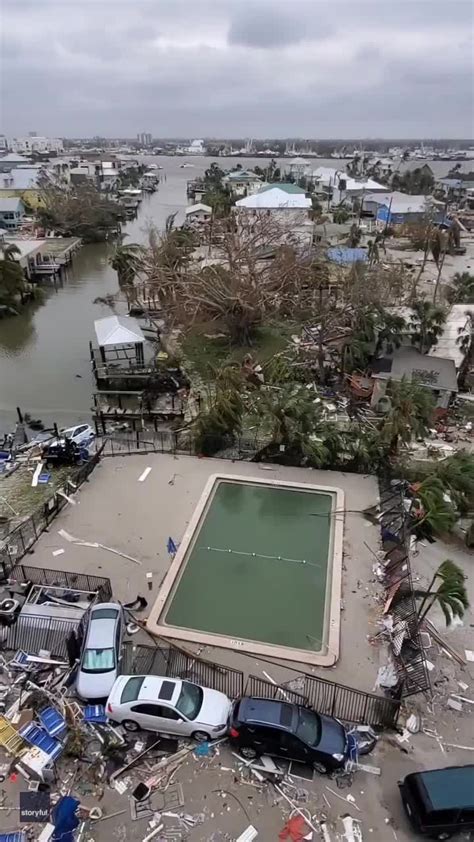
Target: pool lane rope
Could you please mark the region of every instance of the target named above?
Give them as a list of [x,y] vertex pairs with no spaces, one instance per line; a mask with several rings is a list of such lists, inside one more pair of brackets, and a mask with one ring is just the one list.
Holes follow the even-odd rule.
[[208,546],[206,547],[202,547],[199,549],[204,549],[211,552],[215,552],[226,553],[249,557],[260,558],[268,560],[273,560],[284,561],[292,563],[301,564],[315,567],[320,569],[323,565],[303,559],[295,559],[279,556],[264,555],[259,553],[234,550],[229,548],[219,548]]

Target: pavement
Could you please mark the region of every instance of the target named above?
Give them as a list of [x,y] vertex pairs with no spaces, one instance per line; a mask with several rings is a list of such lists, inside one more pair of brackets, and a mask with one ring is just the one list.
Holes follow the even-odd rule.
[[[179,542],[209,475],[216,473],[233,473],[248,477],[265,473],[259,465],[165,454],[104,458],[89,480],[75,495],[76,505],[68,505],[42,536],[24,562],[40,567],[83,572],[110,577],[115,597],[127,603],[142,594],[152,603],[170,562],[166,547],[168,536]],[[473,762],[473,729],[474,703],[461,701],[461,710],[455,710],[447,703],[457,694],[474,701],[474,663],[459,664],[432,639],[427,654],[431,664],[432,697],[414,696],[407,699],[400,717],[400,731],[382,734],[373,752],[362,761],[381,770],[379,775],[360,770],[338,780],[315,775],[312,781],[286,776],[283,791],[317,828],[312,839],[345,842],[343,816],[352,816],[361,833],[353,839],[407,842],[414,838],[403,811],[396,782],[411,771]],[[77,796],[86,808],[99,806],[104,814],[100,821],[85,826],[81,842],[120,840],[188,840],[192,842],[219,842],[236,839],[252,824],[258,832],[257,840],[276,841],[293,809],[270,780],[259,781],[233,754],[225,742],[209,750],[208,756],[197,756],[192,746],[182,742],[191,749],[170,776],[166,775],[151,801],[151,815],[132,819],[130,794],[136,784],[151,775],[158,758],[148,760],[120,778],[128,787],[121,793],[110,787],[101,763],[106,753],[99,748],[95,762],[64,759],[57,785]],[[273,466],[271,478],[344,487],[346,508],[341,628],[341,657],[335,668],[301,668],[352,687],[373,691],[379,665],[386,656],[381,640],[376,641],[382,594],[372,569],[379,544],[379,529],[363,517],[360,511],[378,501],[377,483],[374,477]],[[414,577],[424,586],[443,558],[452,558],[465,570],[472,599],[472,554],[455,538],[451,543],[419,544],[412,557]],[[260,675],[264,669],[278,682],[294,677],[284,662],[263,663],[240,652],[213,649],[201,653],[203,657]],[[11,781],[4,756],[0,756],[6,778],[1,785],[1,831],[18,829],[17,810],[19,790],[28,787],[21,775]],[[443,617],[434,611],[430,619],[459,654],[474,648],[472,611],[466,613],[462,625],[446,630]],[[403,728],[410,714],[417,714],[420,731],[414,735]],[[146,733],[134,735],[127,756],[139,754],[134,744],[150,737]],[[65,536],[101,543],[100,548],[80,547]],[[151,468],[144,480],[138,481],[147,466]],[[102,547],[108,547],[130,557],[126,558]],[[57,557],[51,554],[59,548],[65,551]]]

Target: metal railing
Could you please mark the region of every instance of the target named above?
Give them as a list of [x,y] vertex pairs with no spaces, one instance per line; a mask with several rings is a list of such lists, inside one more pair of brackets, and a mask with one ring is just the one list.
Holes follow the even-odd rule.
[[394,653],[399,675],[399,684],[395,691],[403,697],[431,691],[431,684],[421,641],[418,614],[413,585],[409,547],[408,513],[404,503],[404,483],[400,482],[381,488],[381,509],[382,545],[387,549],[384,568],[384,581],[387,593],[391,600],[390,611],[395,621],[404,623],[405,629],[405,636],[401,644],[400,651]]
[[67,503],[67,499],[62,495],[70,495],[85,481],[96,466],[102,454],[102,449],[100,445],[94,454],[82,465],[75,470],[70,479],[66,480],[65,487],[54,491],[50,498],[20,524],[3,537],[0,543],[0,572],[6,578],[12,569],[31,548],[42,533]]
[[24,616],[20,615],[13,625],[0,627],[0,648],[14,651],[21,649],[28,653],[37,655],[41,649],[51,653],[52,658],[68,660],[67,641],[70,634],[78,629],[80,621],[44,617],[29,614]]
[[295,691],[290,690],[284,685],[273,684],[273,683],[254,675],[249,675],[247,681],[245,689],[245,694],[262,698],[271,699],[293,703],[304,706],[309,706],[309,699],[305,696]]
[[189,655],[171,644],[152,646],[141,644],[136,645],[127,642],[124,647],[122,662],[122,672],[126,674],[152,674],[185,679],[222,692],[233,699],[243,695],[244,689],[244,676],[242,671],[226,666]]
[[295,703],[311,707],[319,713],[335,717],[349,723],[370,725],[374,727],[386,728],[394,727],[397,721],[400,705],[398,701],[355,689],[321,678],[303,673],[298,673],[300,679],[304,680],[301,693],[290,689],[284,684],[276,685],[259,677],[249,675],[245,690],[246,694]]
[[373,725],[373,727],[392,728],[396,725],[400,707],[399,701],[347,687],[328,680],[293,670],[303,688],[301,692],[293,690],[286,684],[274,684],[258,676],[250,675],[245,680],[243,671],[197,657],[191,656],[172,644],[146,645],[126,642],[122,662],[122,672],[126,674],[153,674],[186,679],[222,692],[234,699],[246,695],[282,700],[310,707],[320,713],[336,717],[348,723]]
[[109,578],[93,576],[83,573],[72,572],[42,568],[38,568],[23,564],[19,564],[12,569],[9,575],[9,582],[25,583],[29,582],[40,585],[47,585],[77,591],[97,593],[97,601],[104,602],[110,601],[112,594],[111,584]]

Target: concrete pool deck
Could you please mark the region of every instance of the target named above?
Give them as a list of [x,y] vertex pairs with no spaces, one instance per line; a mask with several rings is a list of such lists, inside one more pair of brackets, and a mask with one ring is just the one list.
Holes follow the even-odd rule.
[[[251,654],[306,663],[318,666],[333,666],[339,657],[340,615],[344,514],[344,493],[341,488],[229,474],[217,473],[209,478],[166,576],[147,622],[147,628],[154,634],[195,643],[232,649],[238,647]],[[256,507],[265,491],[271,497],[266,505],[278,515],[267,525],[262,510],[258,514],[265,524],[258,543],[252,534],[255,529],[256,511],[241,508],[236,497],[228,511],[220,511],[224,530],[220,543],[237,542],[237,546],[220,549],[216,556],[213,547],[200,547],[197,543],[209,519],[218,493],[222,491],[237,491],[240,484],[242,492],[257,489]],[[290,513],[277,509],[286,500],[290,500],[292,516],[282,529],[278,529],[279,516]],[[324,500],[328,505],[328,524],[307,508],[317,508]],[[228,552],[235,564],[223,568],[220,560],[228,558]],[[192,575],[190,566],[197,553],[198,560]],[[270,547],[275,555],[258,555]],[[266,569],[257,569],[255,555]],[[207,540],[213,541],[208,525]],[[275,492],[282,495],[281,501],[273,496]],[[298,545],[305,558],[298,557]],[[214,517],[214,531],[219,517]],[[285,557],[290,552],[298,558]],[[231,537],[225,536],[226,527]]]
[[[344,490],[345,500],[340,646],[339,661],[331,668],[308,666],[310,672],[366,691],[373,688],[379,664],[379,651],[367,643],[367,636],[380,631],[377,625],[379,589],[373,572],[374,554],[379,548],[381,529],[358,513],[378,502],[378,485],[376,477],[316,470],[165,454],[150,454],[110,458],[104,458],[76,495],[77,505],[65,507],[24,559],[24,563],[34,566],[106,576],[111,579],[114,597],[124,602],[131,602],[140,593],[148,599],[150,612],[171,562],[166,548],[169,536],[177,543],[181,541],[209,477],[217,473],[244,476],[248,479],[261,478],[322,486],[337,486]],[[279,683],[295,677],[287,662],[274,658],[270,664],[239,651],[187,643],[185,647],[207,658],[259,676],[264,669]],[[57,533],[61,529],[80,539],[102,543],[141,561],[140,565],[99,548],[82,547],[68,542]],[[147,467],[152,469],[143,483],[137,481]],[[152,573],[151,590],[147,587],[147,572]],[[52,556],[57,549],[65,550],[61,555]]]

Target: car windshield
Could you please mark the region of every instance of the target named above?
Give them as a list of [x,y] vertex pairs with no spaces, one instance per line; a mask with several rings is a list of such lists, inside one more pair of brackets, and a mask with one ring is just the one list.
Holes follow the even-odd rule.
[[189,682],[183,681],[180,694],[176,704],[176,709],[186,717],[192,720],[196,718],[201,708],[203,699],[203,690],[198,686]]
[[85,649],[82,667],[82,671],[87,672],[105,672],[113,670],[115,667],[115,653],[113,648],[99,649],[91,649]]
[[298,712],[298,721],[296,729],[296,735],[307,744],[314,746],[319,743],[321,736],[321,722],[319,716],[312,711],[302,708],[300,708]]

